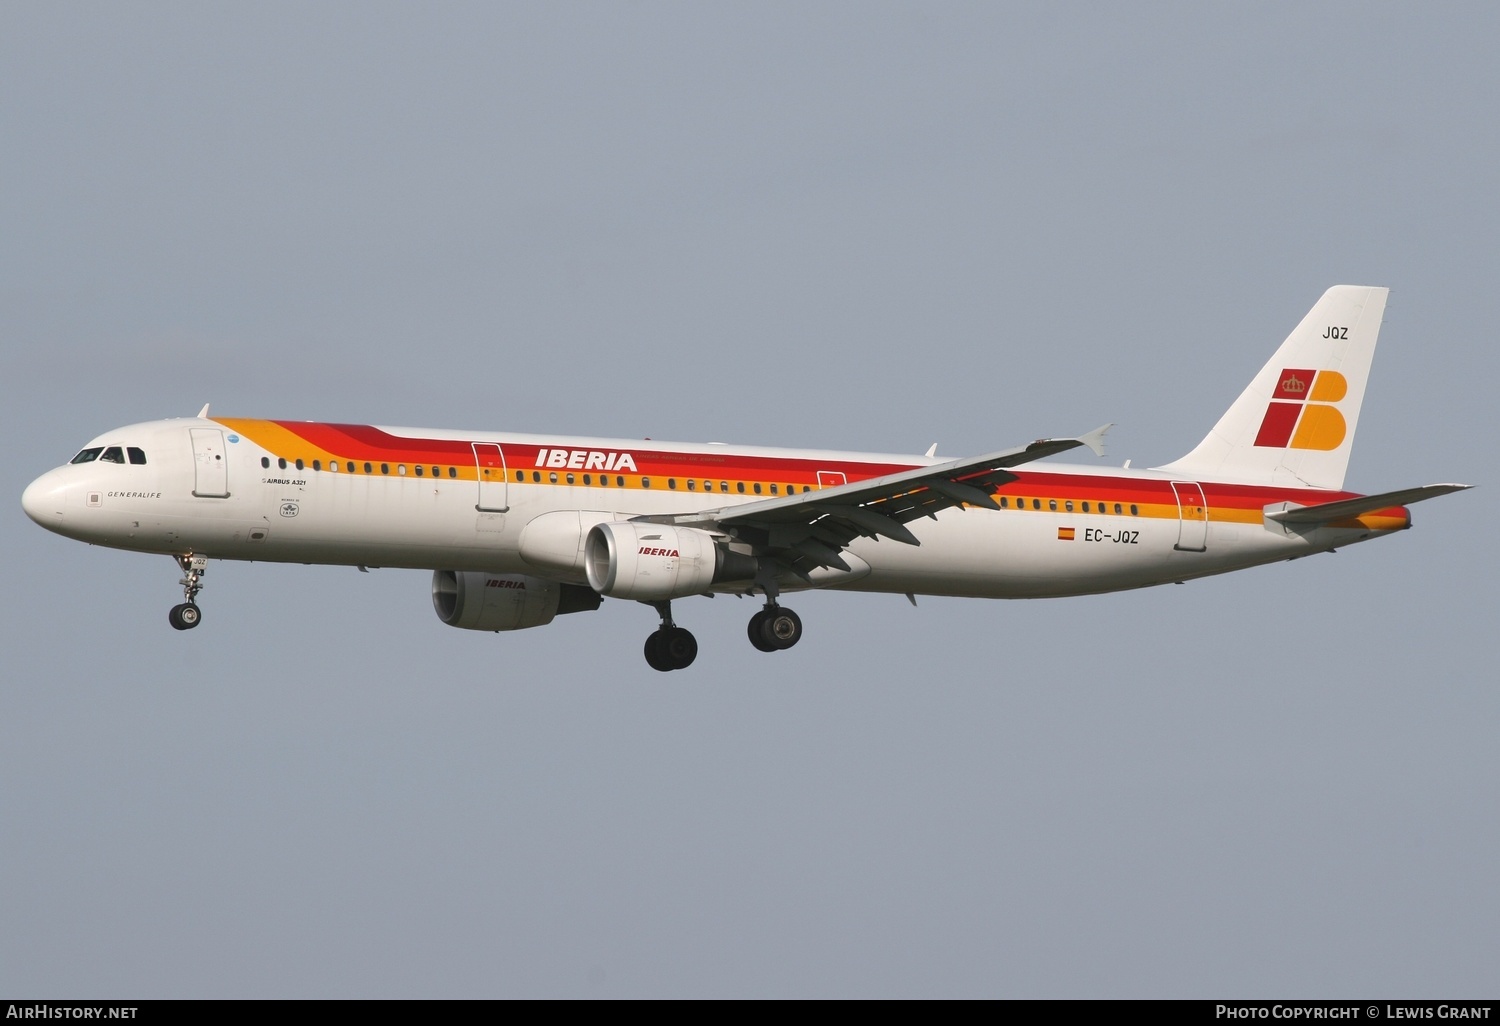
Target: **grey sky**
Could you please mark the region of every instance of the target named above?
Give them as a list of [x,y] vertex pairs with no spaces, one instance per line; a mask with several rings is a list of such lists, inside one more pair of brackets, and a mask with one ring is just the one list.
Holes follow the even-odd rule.
[[[7,4],[0,8],[0,421],[7,444],[0,722],[0,994],[69,996],[956,995],[1031,996],[1486,996],[1500,984],[1496,543],[1484,517],[1494,476],[1498,9],[1489,5]],[[471,635],[437,621],[422,573],[216,563],[195,633],[167,627],[178,575],[171,561],[90,548],[41,532],[19,510],[21,488],[100,430],[213,406],[222,414],[920,452],[975,453],[1116,420],[1109,459],[1161,464],[1193,446],[1327,285],[1344,282],[1393,288],[1348,483],[1365,492],[1446,480],[1486,487],[1416,507],[1414,532],[1333,555],[1137,594],[1025,604],[816,594],[796,600],[808,634],[794,652],[763,656],[743,636],[750,602],[680,602],[702,651],[691,671],[660,676],[640,659],[651,612],[624,602],[515,635]]]

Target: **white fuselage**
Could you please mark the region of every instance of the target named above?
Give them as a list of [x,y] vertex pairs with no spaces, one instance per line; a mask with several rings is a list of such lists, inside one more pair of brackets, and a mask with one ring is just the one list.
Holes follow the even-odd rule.
[[[333,451],[327,439],[293,433],[284,422],[195,419],[151,422],[107,432],[84,450],[139,450],[145,462],[92,460],[62,466],[39,477],[22,501],[30,517],[58,534],[100,545],[176,556],[525,574],[581,585],[583,538],[595,524],[645,515],[681,515],[936,463],[927,457],[390,428],[365,429],[397,442],[447,447],[447,459],[408,460]],[[844,551],[850,570],[826,568],[813,575],[811,586],[891,592],[1006,598],[1073,595],[1134,588],[1214,574],[1330,549],[1408,526],[1404,509],[1334,527],[1290,528],[1262,516],[1277,503],[1323,503],[1352,493],[1180,480],[1162,472],[1032,463],[994,494],[1006,509],[952,508],[908,524],[920,546],[859,537]],[[810,586],[792,577],[784,590]]]

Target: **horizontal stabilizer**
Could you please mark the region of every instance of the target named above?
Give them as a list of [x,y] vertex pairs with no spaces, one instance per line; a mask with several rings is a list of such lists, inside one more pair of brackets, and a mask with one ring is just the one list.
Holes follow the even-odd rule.
[[1295,507],[1265,514],[1268,518],[1286,524],[1324,524],[1348,519],[1379,510],[1404,505],[1469,488],[1469,485],[1448,483],[1431,485],[1308,506]]

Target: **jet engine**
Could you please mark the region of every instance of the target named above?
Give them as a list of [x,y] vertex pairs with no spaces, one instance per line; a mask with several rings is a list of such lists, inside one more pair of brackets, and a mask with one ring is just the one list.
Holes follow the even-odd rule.
[[523,575],[439,570],[434,572],[432,582],[433,605],[438,616],[447,625],[466,629],[497,632],[542,626],[551,622],[556,615],[597,609],[603,598],[590,589]]
[[730,549],[725,541],[706,531],[644,522],[615,522],[594,525],[585,542],[585,566],[588,582],[595,591],[608,597],[646,601],[664,601],[704,592],[714,585],[755,579],[758,563],[753,556]]

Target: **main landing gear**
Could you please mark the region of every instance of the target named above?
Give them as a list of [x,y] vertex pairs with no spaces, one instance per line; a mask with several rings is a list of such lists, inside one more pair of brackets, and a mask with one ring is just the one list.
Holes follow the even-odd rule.
[[748,624],[748,637],[753,646],[762,652],[772,652],[790,648],[798,642],[802,635],[802,622],[794,611],[770,601],[762,610],[753,615]]
[[796,613],[778,604],[779,589],[775,578],[769,574],[763,574],[757,577],[756,583],[766,600],[762,610],[753,615],[748,624],[747,632],[750,641],[755,648],[765,653],[789,649],[799,641],[802,635],[802,622]]
[[[670,602],[650,602],[661,617],[661,626],[646,639],[644,652],[647,663],[654,669],[664,672],[686,668],[696,659],[698,644],[692,633],[673,622]],[[765,607],[752,616],[748,625],[749,641],[760,651],[771,652],[789,649],[801,639],[803,630],[800,618],[795,612],[778,604],[773,596],[769,596]]]
[[652,668],[663,672],[685,668],[693,662],[697,655],[698,645],[692,633],[672,622],[670,601],[650,603],[661,615],[661,626],[646,639],[644,650],[646,660]]
[[196,603],[196,597],[204,586],[201,581],[206,571],[207,557],[189,555],[175,557],[184,574],[180,582],[183,587],[185,601],[172,607],[169,613],[169,622],[176,630],[187,630],[196,627],[201,621],[201,612]]

